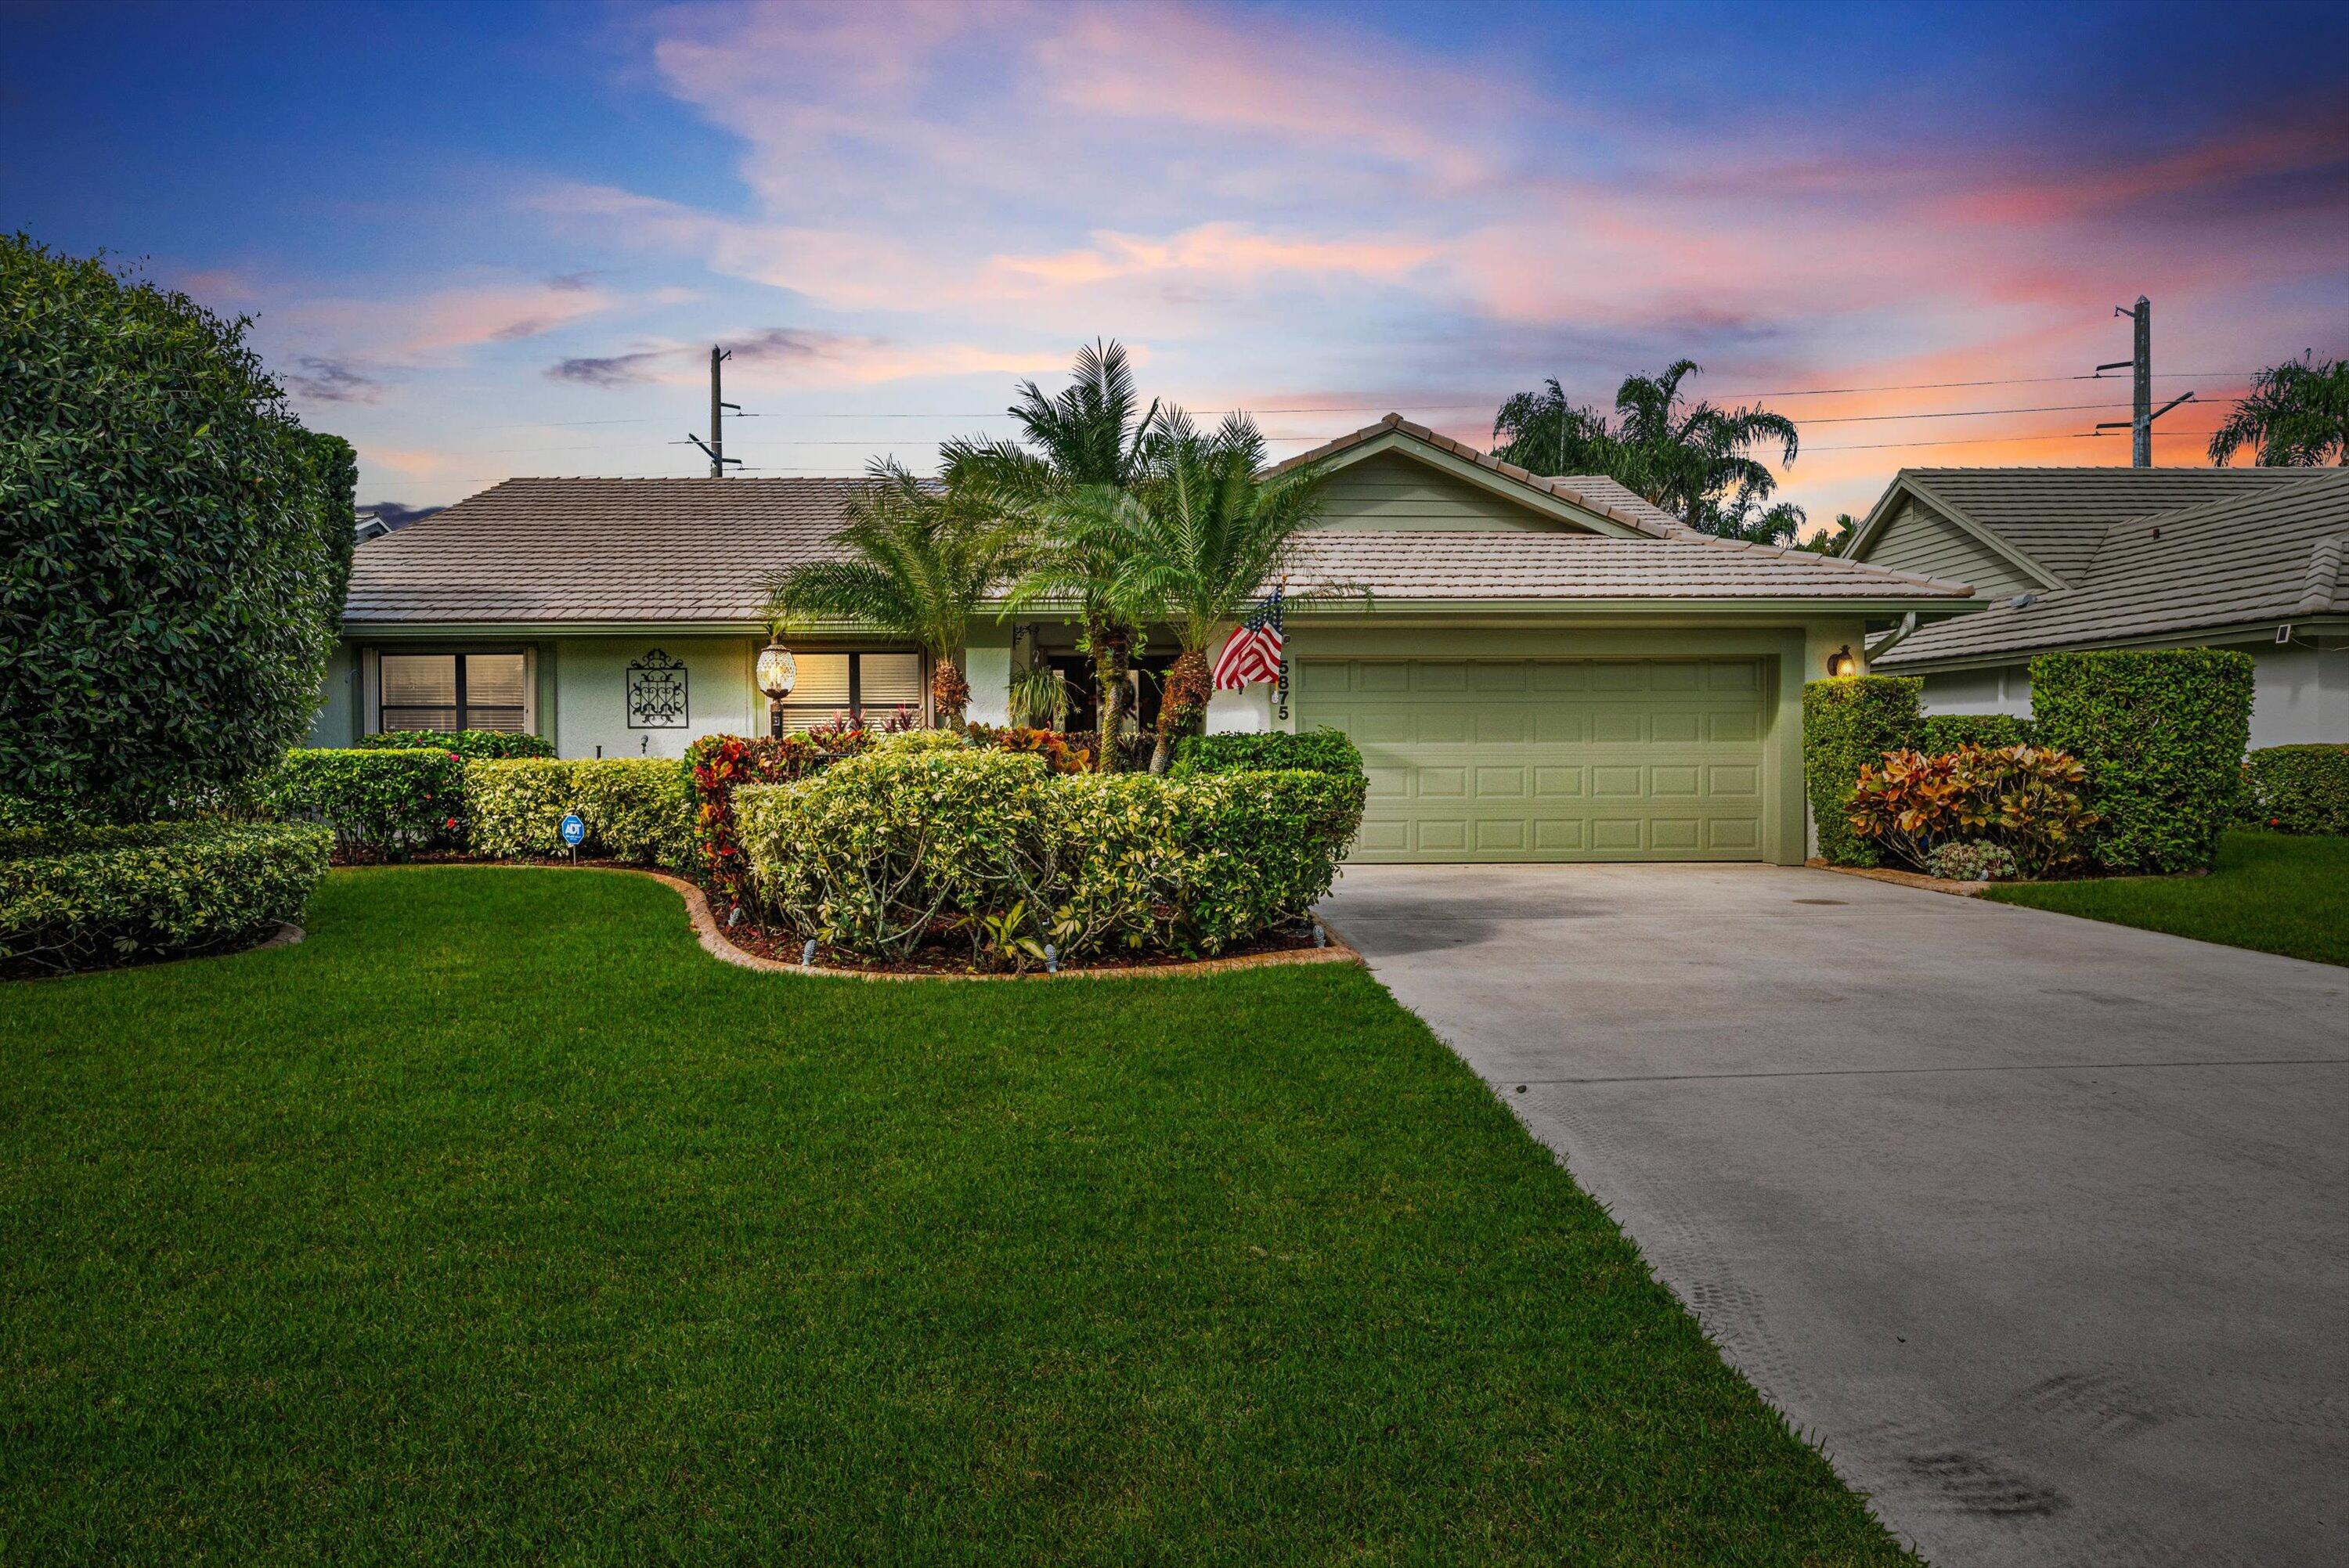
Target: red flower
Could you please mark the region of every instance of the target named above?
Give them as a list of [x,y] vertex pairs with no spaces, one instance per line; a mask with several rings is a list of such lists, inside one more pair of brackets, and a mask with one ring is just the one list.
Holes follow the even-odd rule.
[[453,830],[459,826],[459,820],[452,816],[446,820],[445,830]]

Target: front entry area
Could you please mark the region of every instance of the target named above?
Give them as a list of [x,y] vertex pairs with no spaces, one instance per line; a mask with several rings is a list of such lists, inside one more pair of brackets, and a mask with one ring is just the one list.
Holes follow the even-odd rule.
[[1761,860],[1768,804],[1765,747],[1766,661],[1760,659],[1303,659],[1295,666],[1297,728],[1341,728],[1362,751],[1370,780],[1368,810],[1351,858],[1358,862]]

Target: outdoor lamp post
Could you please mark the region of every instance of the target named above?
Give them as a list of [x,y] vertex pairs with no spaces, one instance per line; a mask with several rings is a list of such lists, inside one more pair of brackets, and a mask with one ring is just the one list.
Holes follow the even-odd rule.
[[1826,662],[1826,669],[1827,676],[1833,678],[1842,678],[1853,676],[1857,671],[1857,660],[1849,645],[1845,644],[1828,656]]
[[782,703],[794,687],[796,679],[796,661],[777,635],[758,655],[755,672],[756,683],[768,697],[770,707],[771,736],[779,738],[782,732]]

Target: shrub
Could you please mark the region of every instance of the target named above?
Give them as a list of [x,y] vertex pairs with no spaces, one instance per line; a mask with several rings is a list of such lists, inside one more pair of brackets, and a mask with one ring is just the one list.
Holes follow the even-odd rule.
[[1179,740],[1173,772],[1178,775],[1208,774],[1239,770],[1300,769],[1359,779],[1365,776],[1360,750],[1343,731],[1326,727],[1296,734],[1277,731],[1195,735]]
[[1327,891],[1362,811],[1361,780],[1299,770],[1164,777],[1143,774],[1053,776],[1035,755],[977,749],[956,753],[882,754],[844,761],[798,784],[745,788],[736,797],[757,902],[783,924],[828,946],[872,957],[904,957],[929,939],[960,939],[978,962],[1023,966],[1052,944],[1067,956],[1115,949],[1210,954],[1303,916]]
[[1050,773],[1070,774],[1091,771],[1094,755],[1089,747],[1073,743],[1071,737],[1053,730],[1019,726],[1000,727],[973,723],[965,731],[973,745],[1016,753],[1035,755],[1042,758]]
[[1941,843],[1930,853],[1928,869],[1932,876],[1940,879],[1969,882],[2014,879],[2021,873],[2013,853],[2002,844],[1983,841],[1961,841]]
[[361,749],[396,749],[426,748],[450,752],[465,758],[553,758],[556,755],[553,743],[536,734],[469,729],[452,732],[418,731],[379,732],[361,737],[355,745]]
[[561,836],[561,820],[573,810],[571,761],[534,758],[471,760],[465,764],[465,787],[469,815],[469,845],[473,854],[494,859],[557,856],[569,851]]
[[1875,847],[1849,826],[1852,799],[1862,768],[1907,747],[1919,724],[1919,696],[1923,682],[1916,677],[1850,676],[1810,682],[1804,690],[1804,757],[1806,789],[1820,854],[1832,865],[1872,866],[1880,863]]
[[2251,754],[2246,764],[2244,820],[2253,825],[2292,834],[2349,835],[2349,745],[2292,745],[2258,749]]
[[2112,871],[2168,872],[2209,867],[2238,799],[2252,699],[2254,665],[2250,655],[2232,649],[2189,649],[2042,655],[2032,660],[2030,670],[2038,740],[2078,757],[2087,767],[2089,802],[2103,819],[2094,853],[2098,863]]
[[203,821],[0,831],[0,968],[14,972],[68,969],[195,950],[256,935],[277,923],[297,921],[327,862],[331,834],[315,824],[247,824]]
[[2068,755],[2030,746],[1989,749],[1970,747],[1934,758],[1907,749],[1888,754],[1878,764],[1863,765],[1846,820],[1854,835],[1919,871],[1930,871],[1937,849],[1958,842],[1988,842],[2006,850],[2023,874],[2036,876],[2075,864],[2087,854],[2096,817],[2082,802],[2085,767]]
[[2002,714],[1943,714],[1921,717],[1913,741],[1914,748],[1930,755],[1950,754],[1967,745],[1993,749],[2032,743],[2032,727],[2028,720]]
[[0,794],[23,796],[47,813],[129,819],[165,815],[265,773],[308,729],[338,611],[335,587],[354,526],[347,507],[332,537],[314,449],[246,342],[246,323],[215,316],[185,297],[119,276],[99,261],[63,258],[19,235],[0,238]]
[[332,832],[336,853],[345,861],[398,858],[417,850],[464,842],[466,779],[463,761],[450,751],[427,749],[363,750],[341,748],[297,748],[288,752],[278,769],[263,780],[255,792],[258,803],[278,817],[323,824]]
[[974,742],[959,728],[911,728],[885,732],[873,743],[873,749],[892,754],[916,754],[968,750]]
[[871,745],[872,733],[859,727],[834,725],[778,738],[750,738],[719,735],[699,738],[688,748],[685,758],[695,793],[696,864],[702,880],[731,904],[742,902],[747,866],[737,834],[733,792],[743,785],[786,782],[800,779],[843,756],[860,754]]
[[616,859],[685,871],[691,865],[694,854],[695,803],[691,776],[682,763],[658,758],[583,759],[570,763],[572,807],[581,817],[589,835],[584,849]]

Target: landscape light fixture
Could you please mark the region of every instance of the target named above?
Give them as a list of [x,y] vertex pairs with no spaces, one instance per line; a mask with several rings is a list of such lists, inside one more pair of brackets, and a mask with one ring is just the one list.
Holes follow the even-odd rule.
[[1848,645],[1844,645],[1828,656],[1826,662],[1826,674],[1832,678],[1843,678],[1856,675],[1857,667],[1857,659]]
[[794,658],[777,635],[758,655],[755,671],[756,684],[768,697],[770,706],[771,736],[780,738],[782,733],[782,703],[794,688],[796,681],[796,665]]

